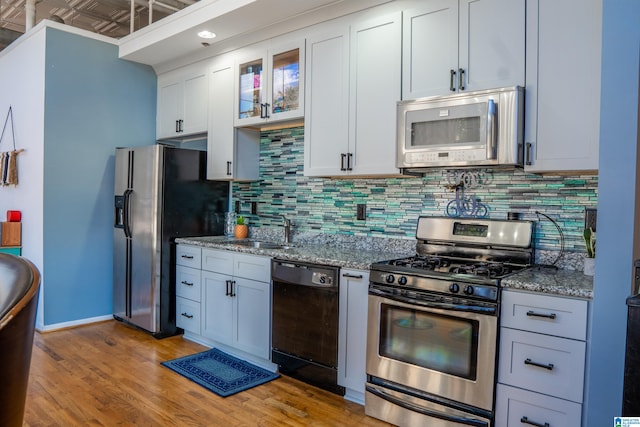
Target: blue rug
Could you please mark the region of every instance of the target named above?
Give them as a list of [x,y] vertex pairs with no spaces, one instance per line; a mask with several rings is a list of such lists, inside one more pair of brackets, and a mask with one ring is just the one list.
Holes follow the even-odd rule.
[[229,396],[239,392],[267,382],[279,377],[279,375],[234,357],[215,348],[197,354],[163,362],[161,364],[223,397]]

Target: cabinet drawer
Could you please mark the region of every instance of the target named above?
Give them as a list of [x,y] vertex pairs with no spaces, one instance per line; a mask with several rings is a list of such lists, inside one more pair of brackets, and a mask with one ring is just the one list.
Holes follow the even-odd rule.
[[181,266],[176,266],[176,296],[186,298],[196,302],[200,302],[201,294],[201,271],[193,268]]
[[499,383],[497,387],[496,403],[495,426],[500,427],[536,425],[545,426],[580,427],[582,405],[572,402],[504,385]]
[[499,383],[525,388],[530,390],[581,403],[583,396],[583,389],[586,346],[585,342],[532,333],[506,328],[501,328],[499,368]]
[[227,275],[233,275],[233,265],[234,253],[229,251],[210,249],[202,249],[202,269]]
[[199,269],[201,268],[201,248],[199,247],[184,245],[177,245],[176,250],[176,264],[188,267]]
[[200,303],[189,300],[181,297],[176,297],[176,325],[180,328],[198,335],[200,334]]
[[567,298],[510,291],[503,291],[502,298],[501,325],[507,327],[535,332],[586,341],[588,301]]
[[233,275],[235,276],[249,279],[264,282],[270,282],[271,270],[271,258],[269,257],[235,253],[234,256],[234,268]]

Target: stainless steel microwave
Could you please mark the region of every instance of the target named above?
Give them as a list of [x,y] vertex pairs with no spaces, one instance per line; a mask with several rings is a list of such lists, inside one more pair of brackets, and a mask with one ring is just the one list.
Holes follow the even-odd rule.
[[523,132],[524,88],[516,86],[512,87],[403,101],[397,103],[397,166],[405,173],[420,172],[422,168],[523,166]]

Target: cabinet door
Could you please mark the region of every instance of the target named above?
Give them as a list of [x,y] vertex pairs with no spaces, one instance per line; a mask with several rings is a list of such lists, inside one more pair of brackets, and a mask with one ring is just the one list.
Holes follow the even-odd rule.
[[181,131],[181,135],[186,135],[207,132],[208,116],[209,90],[208,74],[205,69],[199,72],[188,76],[184,79],[184,94],[183,121]]
[[211,76],[209,127],[207,150],[207,178],[213,180],[228,180],[233,179],[235,162],[234,153],[234,123],[233,118],[234,86],[234,75],[232,63],[213,70]]
[[270,351],[270,319],[271,295],[269,283],[234,277],[234,313],[233,346],[264,359],[269,359]]
[[262,122],[264,113],[262,106],[266,99],[265,92],[267,89],[267,75],[265,66],[266,62],[266,51],[258,51],[252,50],[251,53],[247,54],[239,60],[236,68],[237,72],[236,76],[235,126],[244,126]]
[[347,161],[350,175],[389,175],[400,174],[395,164],[396,152],[396,104],[401,96],[401,15],[400,12],[352,26],[351,30],[350,93],[350,131],[349,142],[350,148]]
[[291,43],[282,44],[269,49],[267,68],[269,73],[269,90],[267,102],[268,121],[290,120],[304,116],[304,69],[305,47],[304,40],[300,41],[297,40]]
[[424,7],[404,12],[403,21],[403,56],[402,99],[413,99],[421,97],[448,94],[457,89],[457,75],[451,76],[452,71],[457,73],[458,65],[458,0],[431,0],[424,3]]
[[202,270],[201,324],[201,334],[205,337],[224,344],[232,345],[233,331],[234,324],[233,319],[233,304],[234,300],[230,293],[232,277],[225,275]]
[[347,154],[349,133],[349,34],[347,28],[337,28],[332,31],[307,38],[306,79],[304,157],[304,176],[329,176],[343,174],[347,171],[341,171],[341,154]]
[[[338,383],[347,389],[347,396],[355,400],[363,398],[366,379],[366,350],[368,293],[369,271],[342,269],[340,281],[339,357],[338,366]],[[351,396],[351,391],[358,392],[358,396]]]
[[[528,148],[525,160],[525,170],[532,172],[571,171],[594,171],[598,169],[601,50],[602,0],[589,0],[581,2],[578,7],[572,0],[529,0],[527,4],[527,23],[526,54],[527,58],[525,110],[525,142]],[[566,23],[571,23],[569,31]]]
[[173,137],[179,134],[179,121],[182,117],[183,82],[179,80],[174,80],[170,81],[159,81],[158,85],[157,116],[157,139]]
[[[464,71],[462,77],[463,87],[458,86],[459,91],[473,91],[518,85],[525,86],[525,0],[460,0],[459,19],[459,69]],[[458,76],[459,84],[462,79]]]

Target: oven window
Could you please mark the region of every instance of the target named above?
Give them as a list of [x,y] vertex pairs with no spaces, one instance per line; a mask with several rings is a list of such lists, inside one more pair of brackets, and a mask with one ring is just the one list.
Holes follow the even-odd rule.
[[453,118],[423,122],[414,122],[411,126],[412,132],[411,147],[430,146],[441,146],[453,144],[478,144],[480,141],[480,134],[481,128],[480,121],[480,117],[474,117]]
[[459,317],[436,314],[414,309],[404,308],[382,303],[381,307],[379,351],[380,355],[386,357],[441,372],[472,380],[476,379],[478,337],[479,321],[464,319]]

